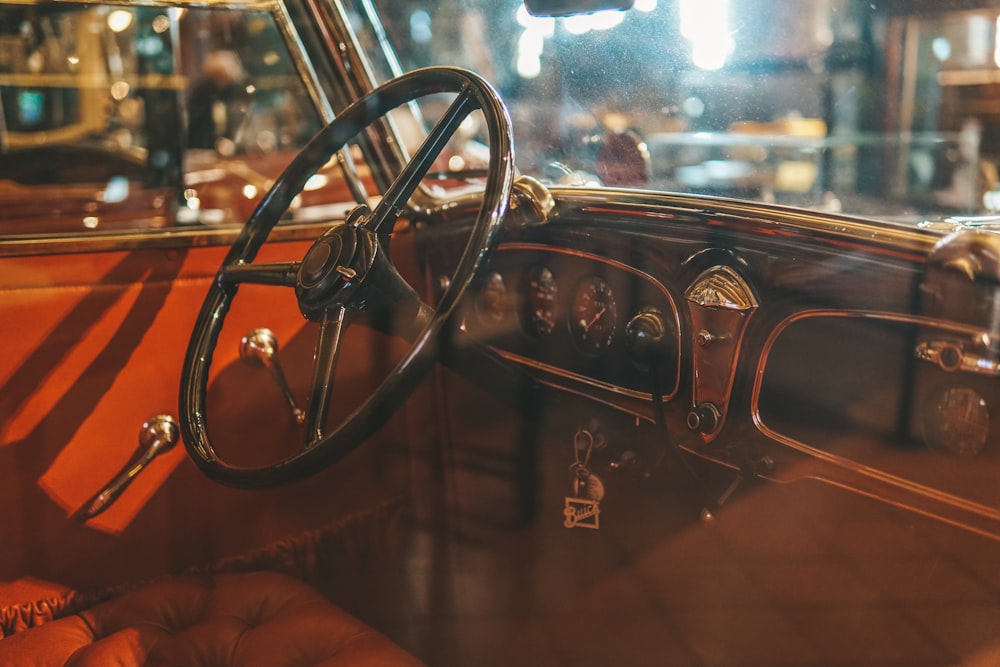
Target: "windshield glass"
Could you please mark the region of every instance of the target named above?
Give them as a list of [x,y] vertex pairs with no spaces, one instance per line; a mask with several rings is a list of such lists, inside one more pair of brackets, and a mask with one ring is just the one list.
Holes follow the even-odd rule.
[[[632,10],[594,12],[556,18],[531,15],[520,0],[453,0],[430,3],[420,0],[374,0],[401,70],[436,64],[459,64],[481,73],[499,88],[512,113],[519,170],[550,183],[615,185],[738,197],[890,219],[914,220],[953,215],[980,215],[1000,208],[996,164],[1000,154],[1000,117],[993,110],[1000,95],[1000,11],[991,1],[875,2],[852,0],[635,0]],[[372,64],[381,79],[392,75],[391,60]],[[530,3],[593,8],[595,2]]]

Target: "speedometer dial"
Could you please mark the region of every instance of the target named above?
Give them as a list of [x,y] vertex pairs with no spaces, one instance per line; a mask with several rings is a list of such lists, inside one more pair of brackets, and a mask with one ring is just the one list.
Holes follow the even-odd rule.
[[614,337],[617,319],[617,305],[613,291],[605,280],[597,276],[587,276],[579,282],[573,294],[568,325],[573,340],[580,352],[593,355],[601,352],[609,347]]

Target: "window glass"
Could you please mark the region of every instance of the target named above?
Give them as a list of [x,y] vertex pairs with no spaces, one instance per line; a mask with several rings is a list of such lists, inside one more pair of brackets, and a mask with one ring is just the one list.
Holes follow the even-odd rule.
[[[7,213],[0,222],[0,234],[35,234],[243,223],[271,182],[321,124],[318,115],[270,13],[200,8],[176,9],[57,3],[32,6],[7,5],[0,8],[0,200]],[[348,198],[342,182],[332,171],[325,183],[338,182],[302,198],[315,205]]]

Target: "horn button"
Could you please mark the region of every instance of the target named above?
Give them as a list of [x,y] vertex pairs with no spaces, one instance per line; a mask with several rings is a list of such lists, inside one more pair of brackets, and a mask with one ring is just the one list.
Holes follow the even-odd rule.
[[350,309],[353,293],[363,282],[373,262],[376,243],[374,237],[360,226],[348,224],[331,228],[316,240],[307,252],[299,268],[295,289],[301,313],[310,320],[319,320],[326,308],[334,303],[339,303]]
[[329,273],[331,268],[331,256],[338,262],[343,246],[338,236],[330,236],[314,244],[307,253],[300,268],[299,281],[304,288],[315,288]]

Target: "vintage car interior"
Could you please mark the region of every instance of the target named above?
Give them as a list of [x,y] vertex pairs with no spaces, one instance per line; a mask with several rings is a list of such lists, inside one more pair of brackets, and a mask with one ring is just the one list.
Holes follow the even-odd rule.
[[1000,664],[1000,188],[1000,10],[989,0],[348,0],[0,0],[0,317],[6,335],[0,370],[0,665],[899,665]]

